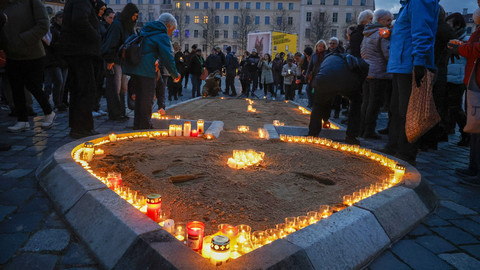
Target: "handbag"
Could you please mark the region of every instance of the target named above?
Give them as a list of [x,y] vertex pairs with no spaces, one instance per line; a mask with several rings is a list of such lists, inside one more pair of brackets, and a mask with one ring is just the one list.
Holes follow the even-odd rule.
[[208,71],[205,67],[204,69],[201,75],[200,74],[200,79],[203,80],[205,80],[208,76]]
[[441,118],[436,109],[432,92],[435,74],[427,70],[427,74],[425,76],[423,81],[418,88],[415,82],[415,75],[413,72],[412,89],[407,110],[405,127],[405,131],[408,142],[412,143],[416,141],[424,134],[440,122]]
[[478,68],[477,65],[477,61],[475,61],[474,68],[472,71],[467,88],[466,96],[467,102],[466,112],[467,116],[467,122],[463,130],[464,132],[476,134],[480,133],[480,88],[477,82],[477,72]]

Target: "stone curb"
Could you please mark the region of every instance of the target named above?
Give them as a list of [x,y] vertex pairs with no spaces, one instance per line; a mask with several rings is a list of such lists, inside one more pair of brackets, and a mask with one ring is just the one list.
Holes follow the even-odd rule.
[[274,125],[272,124],[266,124],[265,123],[264,128],[266,132],[265,138],[269,140],[279,140],[280,138],[279,134],[278,134],[276,129]]
[[214,138],[218,138],[220,135],[221,131],[223,131],[224,123],[221,121],[213,121],[209,128],[205,131],[204,137],[208,139],[210,137],[208,136],[212,136]]
[[[76,141],[63,146],[41,164],[36,173],[42,187],[50,197],[80,239],[85,242],[104,267],[120,269],[144,268],[159,269],[212,269],[212,264],[179,242],[154,222],[93,177],[71,158],[71,153],[87,141],[99,142],[103,137],[95,136]],[[428,185],[420,181],[422,177],[415,168],[406,164],[407,170],[402,185],[389,189],[362,201],[315,224],[301,230],[219,267],[222,268],[245,269],[299,268],[306,269],[318,269],[361,268],[397,239],[406,234],[411,227],[417,223],[431,211],[436,202],[433,193]],[[223,128],[223,122],[214,121],[205,134],[218,135]]]

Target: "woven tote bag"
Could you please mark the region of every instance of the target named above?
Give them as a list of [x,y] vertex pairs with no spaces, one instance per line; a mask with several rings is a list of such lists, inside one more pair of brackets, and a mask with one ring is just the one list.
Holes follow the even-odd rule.
[[407,140],[411,143],[416,141],[424,134],[438,123],[439,123],[441,119],[436,109],[432,92],[433,88],[435,74],[427,70],[427,72],[421,85],[418,88],[415,82],[415,74],[412,74],[413,77],[412,82],[412,90],[409,101],[406,118],[405,129]]

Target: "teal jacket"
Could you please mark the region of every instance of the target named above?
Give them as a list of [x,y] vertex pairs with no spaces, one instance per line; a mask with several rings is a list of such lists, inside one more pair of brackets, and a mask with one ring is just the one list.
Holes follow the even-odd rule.
[[166,26],[162,23],[157,21],[153,21],[146,24],[141,30],[140,35],[144,36],[145,38],[143,46],[143,52],[142,59],[139,65],[133,66],[126,64],[123,67],[123,72],[128,75],[135,75],[153,78],[156,78],[155,66],[155,62],[158,58],[161,66],[163,66],[167,69],[171,76],[175,78],[179,75],[175,65],[175,61],[172,52],[170,38],[168,35]]

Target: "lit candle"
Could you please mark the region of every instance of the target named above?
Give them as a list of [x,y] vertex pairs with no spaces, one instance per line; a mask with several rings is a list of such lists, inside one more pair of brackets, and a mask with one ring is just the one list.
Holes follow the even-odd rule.
[[347,206],[349,206],[353,205],[353,200],[352,195],[347,195],[343,196],[343,204]]
[[190,136],[191,130],[191,122],[189,121],[187,121],[184,123],[183,136]]
[[147,216],[149,217],[156,222],[159,222],[160,220],[161,203],[162,203],[161,195],[159,194],[152,193],[147,196]]
[[107,180],[109,184],[111,189],[114,190],[120,187],[122,182],[122,178],[120,173],[113,172],[109,172],[107,176]]
[[235,227],[227,224],[223,226],[221,230],[221,233],[226,236],[231,240],[231,246],[235,246],[238,233],[238,229]]
[[201,135],[204,133],[204,120],[200,119],[198,120],[197,121],[197,126],[198,134]]
[[191,132],[191,136],[193,137],[197,137],[198,135],[198,131],[195,129],[194,128]]
[[280,121],[278,120],[273,120],[273,125],[276,126],[280,126]]
[[109,137],[110,142],[116,142],[117,138],[118,137],[114,134],[110,134]]
[[95,150],[95,155],[103,155],[104,154],[104,150],[100,149],[96,149],[98,150]]
[[182,136],[182,125],[176,125],[175,131],[176,129],[176,134],[174,135],[178,136]]
[[84,142],[83,150],[82,154],[83,158],[84,161],[89,162],[93,159],[94,151],[94,144],[91,142],[86,142],[85,144]]
[[203,239],[202,255],[204,258],[209,259],[211,255],[211,243],[213,236],[205,236],[204,241]]
[[169,136],[171,137],[175,136],[176,132],[176,126],[174,125],[169,125]]
[[163,229],[170,233],[174,233],[175,228],[175,224],[173,219],[167,219],[164,221],[163,228]]
[[395,172],[394,176],[397,181],[397,182],[401,181],[405,172],[406,166],[402,164],[396,164],[395,167],[394,172]]
[[249,131],[249,126],[241,125],[240,124],[237,128],[238,131],[242,133],[245,133]]
[[175,233],[175,237],[180,241],[183,242],[185,239],[185,225],[180,223],[176,225]]
[[221,235],[217,235],[212,238],[212,239],[210,247],[211,247],[210,258],[211,263],[212,263],[217,266],[221,265],[227,261],[229,259],[230,255],[230,240],[227,236]]
[[181,116],[179,115],[175,115],[175,119],[179,120],[180,118],[181,120]]
[[197,251],[202,249],[203,242],[204,230],[205,227],[203,223],[198,221],[192,221],[187,224],[187,246],[191,248],[192,250]]

